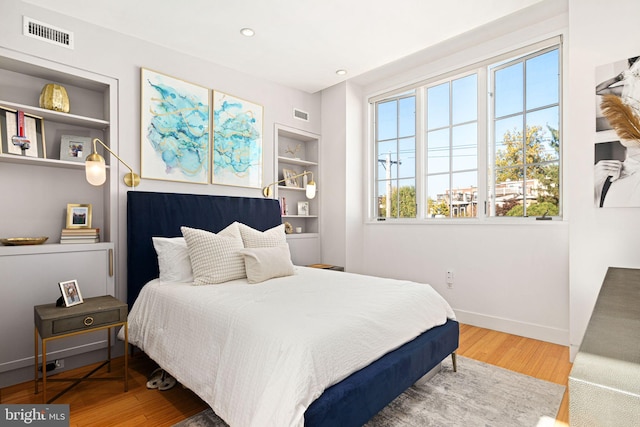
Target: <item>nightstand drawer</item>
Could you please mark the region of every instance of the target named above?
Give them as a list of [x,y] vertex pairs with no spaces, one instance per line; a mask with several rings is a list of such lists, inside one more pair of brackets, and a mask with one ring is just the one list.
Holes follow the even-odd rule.
[[52,321],[52,330],[53,334],[57,334],[73,332],[79,330],[115,323],[120,321],[120,310],[116,309],[114,310],[104,311],[81,315],[73,317],[59,319]]

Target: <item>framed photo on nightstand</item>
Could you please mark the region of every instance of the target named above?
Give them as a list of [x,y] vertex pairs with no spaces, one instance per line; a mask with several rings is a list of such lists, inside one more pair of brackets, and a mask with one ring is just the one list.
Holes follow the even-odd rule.
[[65,307],[69,307],[83,303],[83,299],[80,292],[78,285],[77,280],[68,280],[70,281],[59,282],[59,285]]

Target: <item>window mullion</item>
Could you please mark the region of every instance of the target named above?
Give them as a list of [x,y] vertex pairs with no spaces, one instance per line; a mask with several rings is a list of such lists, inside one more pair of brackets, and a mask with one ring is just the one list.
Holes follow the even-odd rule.
[[424,155],[427,151],[425,146],[426,142],[426,104],[425,87],[421,87],[416,90],[416,101],[415,105],[416,111],[416,125],[415,140],[416,160],[415,164],[416,208],[416,219],[424,219],[426,216],[427,208],[426,187],[427,189],[426,178],[426,164]]
[[488,155],[490,148],[491,139],[489,129],[489,104],[487,99],[491,99],[488,95],[489,93],[487,73],[486,67],[480,67],[477,71],[478,78],[477,95],[477,157],[478,161],[477,168],[478,173],[477,206],[477,218],[484,218],[489,215],[485,208],[486,206],[488,191]]

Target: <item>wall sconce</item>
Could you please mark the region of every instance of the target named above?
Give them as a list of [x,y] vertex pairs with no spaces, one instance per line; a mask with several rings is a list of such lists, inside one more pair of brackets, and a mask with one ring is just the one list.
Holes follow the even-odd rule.
[[274,194],[271,187],[283,182],[289,179],[293,179],[307,175],[311,175],[311,179],[308,182],[306,188],[306,197],[309,199],[313,199],[316,194],[316,184],[313,180],[313,173],[309,171],[305,171],[305,172],[292,176],[286,178],[272,183],[262,189],[264,197],[270,197]]
[[106,172],[105,159],[97,153],[96,147],[96,143],[100,143],[103,147],[131,171],[124,176],[124,184],[130,187],[136,187],[140,182],[140,176],[134,173],[132,168],[118,156],[98,138],[93,138],[93,153],[86,157],[85,165],[86,177],[87,180],[91,185],[98,186],[102,185],[106,179]]

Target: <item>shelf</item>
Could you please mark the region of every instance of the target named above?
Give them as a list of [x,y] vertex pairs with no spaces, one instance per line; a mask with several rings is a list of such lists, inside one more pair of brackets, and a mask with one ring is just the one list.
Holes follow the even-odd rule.
[[[32,165],[53,167],[69,169],[85,169],[85,162],[75,162],[56,159],[48,159],[24,156],[9,154],[0,154],[0,162],[14,163]],[[109,169],[110,165],[106,165],[106,168]]]
[[98,243],[76,244],[65,244],[55,243],[36,245],[30,245],[8,246],[0,245],[0,256],[35,254],[66,253],[67,252],[84,252],[109,249],[113,249],[113,243],[109,242],[100,242]]
[[287,239],[301,239],[316,238],[320,237],[318,233],[292,233],[286,235]]
[[[278,185],[278,189],[279,191],[283,190],[288,191],[295,191],[306,192],[306,188],[300,187],[294,187]],[[318,189],[316,187],[316,193],[318,193]]]
[[6,107],[17,110],[21,110],[29,114],[40,117],[46,120],[49,120],[70,125],[81,126],[94,129],[103,130],[109,127],[109,122],[104,120],[70,114],[16,103],[0,100],[0,105]]
[[313,162],[296,158],[285,157],[283,156],[278,156],[278,162],[287,164],[305,166],[317,166],[318,164],[317,162]]

